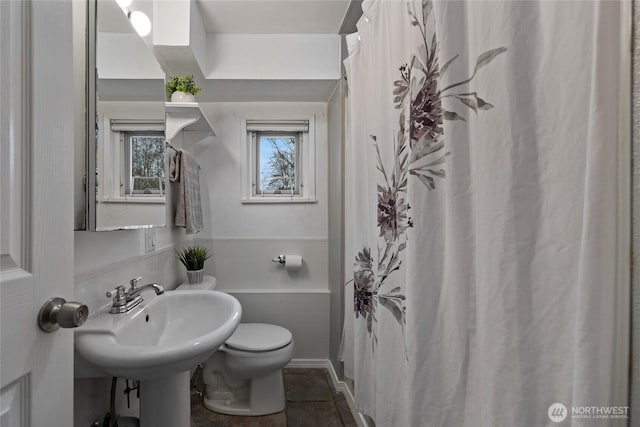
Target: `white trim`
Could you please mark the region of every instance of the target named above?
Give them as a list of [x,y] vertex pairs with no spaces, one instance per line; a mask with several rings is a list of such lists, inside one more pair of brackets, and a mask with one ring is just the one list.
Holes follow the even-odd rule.
[[284,367],[287,369],[307,369],[311,368],[322,369],[327,369],[330,362],[328,359],[293,359]]
[[299,120],[247,120],[247,131],[252,132],[300,132],[304,133],[309,132],[309,120],[305,119]]
[[327,359],[292,359],[285,367],[285,369],[307,369],[311,368],[320,369],[326,369],[328,372],[334,389],[344,395],[350,410],[358,427],[368,427],[368,424],[362,414],[356,410],[354,397],[350,389],[345,382],[339,379],[332,363]]
[[631,343],[631,311],[629,300],[631,293],[631,240],[632,230],[631,226],[632,192],[631,188],[632,174],[632,168],[631,161],[633,153],[632,140],[632,87],[633,21],[632,2],[620,2],[620,26],[618,108],[618,162],[617,239],[616,322],[616,328],[614,349],[616,357],[613,370],[615,388],[616,392],[612,395],[613,401],[619,402],[623,405],[629,405],[630,378],[629,370]]
[[[9,6],[4,9],[2,36],[12,41],[6,48],[7,73],[2,78],[7,81],[7,88],[12,88],[2,93],[3,109],[12,112],[0,126],[4,126],[2,136],[3,152],[0,156],[6,156],[2,162],[4,169],[1,179],[8,179],[7,193],[3,195],[0,205],[5,202],[1,210],[2,223],[0,233],[2,237],[0,245],[0,269],[3,275],[8,271],[17,269],[26,275],[32,270],[31,261],[31,238],[34,213],[32,203],[34,192],[31,185],[32,177],[34,173],[32,155],[34,143],[33,134],[31,125],[33,121],[31,93],[32,51],[31,2],[24,2]],[[12,25],[4,25],[11,21]]]
[[107,204],[126,203],[132,203],[155,204],[160,204],[164,205],[166,203],[166,199],[164,197],[150,196],[129,196],[120,197],[106,198],[98,202],[101,203]]
[[272,237],[266,237],[214,237],[202,239],[204,241],[209,240],[225,242],[238,241],[302,241],[323,242],[327,242],[329,237],[278,237],[280,236]]
[[[631,275],[631,344],[630,353],[631,357],[630,396],[628,405],[631,409],[629,425],[636,425],[640,415],[640,363],[640,275],[637,268],[631,268]],[[632,136],[632,205],[632,252],[634,260],[640,252],[640,79],[633,77],[632,88],[633,99]],[[633,50],[632,55],[633,71],[636,75],[640,69],[640,0],[633,0],[633,35],[632,44]]]
[[331,294],[330,290],[326,289],[254,289],[243,288],[239,289],[223,289],[217,288],[218,291],[230,294]]
[[119,119],[115,118],[110,120],[110,126],[111,132],[144,132],[148,131],[161,132],[164,134],[165,130],[165,123],[164,119]]
[[279,197],[267,196],[256,196],[253,198],[242,198],[241,201],[242,204],[277,204],[284,203],[288,204],[299,203],[317,203],[317,198],[301,198],[298,196],[283,196]]

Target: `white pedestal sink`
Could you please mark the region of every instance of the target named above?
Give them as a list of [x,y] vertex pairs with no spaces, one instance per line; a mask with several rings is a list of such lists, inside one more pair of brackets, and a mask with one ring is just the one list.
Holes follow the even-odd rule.
[[124,314],[110,314],[107,307],[91,316],[84,325],[75,331],[75,348],[82,358],[112,376],[140,380],[140,427],[173,427],[190,425],[190,405],[189,370],[209,357],[232,335],[240,321],[241,307],[238,301],[230,295],[215,291],[189,291],[168,291]]

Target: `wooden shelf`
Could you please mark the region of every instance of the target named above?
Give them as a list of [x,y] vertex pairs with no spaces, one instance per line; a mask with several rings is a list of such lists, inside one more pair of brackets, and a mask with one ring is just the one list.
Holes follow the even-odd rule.
[[189,103],[165,102],[166,115],[165,128],[165,138],[171,141],[181,131],[191,131],[203,133],[202,138],[216,135],[212,125],[204,114],[198,103]]

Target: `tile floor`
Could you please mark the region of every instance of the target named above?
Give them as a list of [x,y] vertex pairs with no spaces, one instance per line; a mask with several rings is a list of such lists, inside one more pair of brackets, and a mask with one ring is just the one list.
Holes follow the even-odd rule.
[[325,369],[284,369],[284,375],[286,398],[286,407],[284,411],[270,415],[258,417],[226,416],[210,411],[201,404],[201,397],[195,396],[192,400],[192,420],[191,427],[333,427],[355,427],[356,425],[343,394],[335,391],[332,386],[328,373]]

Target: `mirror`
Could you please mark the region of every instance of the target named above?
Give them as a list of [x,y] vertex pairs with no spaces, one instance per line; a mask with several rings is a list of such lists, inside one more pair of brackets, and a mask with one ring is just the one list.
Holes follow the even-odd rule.
[[88,9],[87,100],[87,171],[86,188],[96,190],[87,192],[87,229],[93,231],[161,227],[166,224],[164,119],[165,115],[164,73],[144,39],[133,29],[126,12],[142,11],[148,16],[152,16],[153,0],[137,0],[124,11],[115,0],[89,0]]

